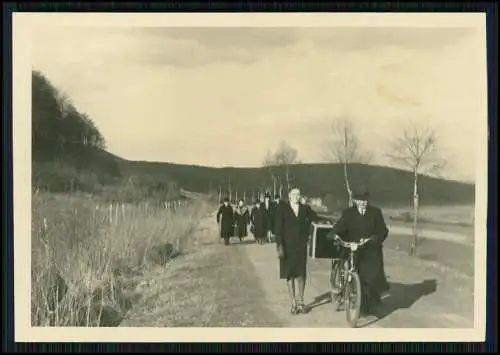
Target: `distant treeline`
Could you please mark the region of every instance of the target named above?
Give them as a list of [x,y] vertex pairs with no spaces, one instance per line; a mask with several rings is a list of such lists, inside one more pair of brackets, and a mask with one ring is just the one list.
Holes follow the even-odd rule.
[[91,118],[85,113],[79,111],[69,97],[65,95],[50,82],[41,72],[34,70],[32,74],[32,151],[33,167],[32,182],[34,190],[41,190],[57,192],[81,192],[96,193],[105,198],[127,202],[137,201],[146,199],[161,202],[170,199],[179,198],[179,189],[176,182],[163,174],[144,174],[139,171],[123,171],[121,159],[107,152],[105,139]]

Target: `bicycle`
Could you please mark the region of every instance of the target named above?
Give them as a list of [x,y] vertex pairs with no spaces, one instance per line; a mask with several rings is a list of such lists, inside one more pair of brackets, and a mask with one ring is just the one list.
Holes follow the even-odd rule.
[[362,297],[361,281],[356,268],[355,258],[357,250],[370,240],[366,239],[358,243],[352,242],[346,242],[336,235],[333,242],[349,251],[349,255],[344,258],[336,258],[331,261],[330,283],[331,289],[331,301],[335,308],[335,311],[339,311],[342,305],[345,305],[346,318],[348,323],[351,327],[355,328],[360,316]]

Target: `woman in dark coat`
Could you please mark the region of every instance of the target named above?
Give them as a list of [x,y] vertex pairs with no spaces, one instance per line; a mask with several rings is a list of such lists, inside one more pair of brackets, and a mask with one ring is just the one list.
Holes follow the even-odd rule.
[[358,252],[357,260],[358,264],[357,266],[362,285],[362,311],[364,314],[371,313],[377,313],[377,309],[380,303],[380,298],[381,294],[389,289],[384,270],[382,245],[388,234],[388,229],[385,223],[382,213],[380,209],[368,203],[369,193],[365,187],[361,187],[358,191],[354,193],[353,198],[354,205],[344,210],[340,219],[326,237],[332,240],[337,233],[344,241],[351,242],[358,242],[362,239],[370,238],[370,242],[362,247]]
[[265,236],[265,226],[264,215],[261,206],[261,202],[256,202],[254,208],[252,209],[250,218],[251,222],[251,229],[255,239],[258,244],[263,244]]
[[229,245],[229,240],[232,235],[233,231],[233,225],[234,215],[232,207],[229,204],[229,199],[225,198],[217,213],[216,217],[217,219],[217,223],[220,224],[220,233],[221,231],[220,237],[224,239],[225,245]]
[[[306,207],[299,202],[300,196],[300,191],[297,187],[290,190],[288,203],[283,202],[279,206],[276,212],[275,225],[276,241],[280,265],[280,279],[286,279],[288,288],[292,303],[291,313],[295,314],[307,312],[304,302],[304,295],[306,278],[307,250],[308,237],[310,232],[310,225],[311,221],[319,221],[319,218],[313,210]],[[295,281],[297,281],[298,291],[298,300],[295,291]]]
[[250,215],[246,206],[244,206],[244,201],[240,199],[238,205],[235,209],[234,213],[234,217],[236,228],[236,234],[239,238],[240,242],[241,240],[248,235],[247,227],[250,222]]

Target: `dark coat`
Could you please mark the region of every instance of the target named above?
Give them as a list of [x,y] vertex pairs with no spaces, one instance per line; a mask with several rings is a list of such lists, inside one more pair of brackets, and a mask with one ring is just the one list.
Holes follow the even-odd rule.
[[221,224],[221,238],[230,238],[233,233],[234,217],[233,208],[229,205],[227,206],[221,205],[217,213],[217,222]]
[[374,206],[368,205],[364,215],[360,214],[356,206],[353,206],[344,210],[340,219],[329,233],[329,237],[333,237],[334,234],[338,234],[341,238],[347,242],[358,242],[363,238],[369,238],[373,240],[365,245],[358,251],[357,260],[357,265],[359,274],[361,281],[373,290],[380,293],[387,290],[388,286],[384,271],[382,246],[388,234],[388,229],[385,223],[381,210]]
[[236,235],[240,238],[248,236],[247,227],[250,222],[250,215],[247,207],[245,207],[245,206],[241,208],[239,206],[235,208],[234,213],[234,218],[236,230]]
[[308,227],[311,232],[312,223],[319,220],[319,218],[315,212],[314,212],[309,204],[304,204],[303,206],[306,211],[306,216],[308,216],[308,221],[309,227]]
[[265,234],[269,231],[274,233],[274,226],[276,215],[277,206],[275,202],[271,201],[270,200],[267,209],[264,201],[261,204],[261,208],[263,212],[264,218],[264,222]]
[[254,236],[256,239],[263,238],[265,235],[265,222],[263,209],[259,206],[259,207],[255,206],[251,211],[250,219],[252,224],[252,232]]
[[304,205],[299,204],[299,211],[296,217],[290,204],[286,202],[282,202],[276,209],[275,227],[276,243],[278,247],[282,247],[284,251],[284,257],[280,258],[280,279],[287,279],[306,276],[307,250],[308,237],[310,233],[310,227],[311,221],[319,221],[320,219],[315,212]]

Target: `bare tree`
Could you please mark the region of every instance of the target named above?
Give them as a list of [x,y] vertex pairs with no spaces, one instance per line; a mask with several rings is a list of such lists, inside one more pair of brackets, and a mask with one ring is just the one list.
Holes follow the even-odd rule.
[[387,154],[392,161],[404,168],[411,170],[413,173],[413,221],[412,236],[409,248],[409,254],[412,256],[416,254],[417,241],[418,237],[417,225],[418,221],[419,196],[418,181],[420,174],[435,174],[444,168],[446,162],[438,155],[438,137],[433,129],[411,122],[403,131],[400,137],[396,138],[392,143],[390,147],[390,153]]
[[[269,166],[279,167],[283,169],[284,181],[287,191],[289,191],[291,186],[292,181],[292,177],[290,173],[290,166],[294,164],[299,164],[300,162],[298,158],[298,151],[290,145],[285,141],[281,141],[277,149],[273,154],[269,154],[266,158],[266,165]],[[274,174],[275,178],[274,181],[278,182],[280,181],[277,174]],[[281,195],[283,187],[280,182],[280,195]]]
[[349,165],[352,163],[369,163],[371,159],[371,154],[361,152],[359,141],[355,131],[354,125],[352,121],[349,117],[344,116],[333,120],[331,127],[331,136],[325,141],[325,155],[326,159],[332,162],[343,164],[344,179],[349,201],[349,206],[352,206],[352,191],[349,178]]

